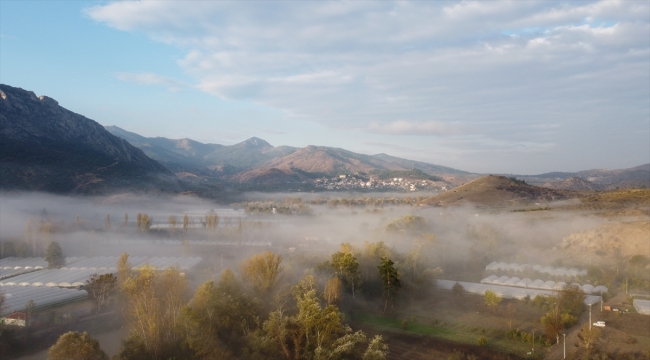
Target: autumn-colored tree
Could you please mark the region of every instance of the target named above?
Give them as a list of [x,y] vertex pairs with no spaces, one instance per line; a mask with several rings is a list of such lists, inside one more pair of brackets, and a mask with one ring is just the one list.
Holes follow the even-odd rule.
[[600,334],[600,328],[589,326],[591,325],[587,323],[582,326],[580,336],[584,345],[586,349],[590,348],[598,338]]
[[125,213],[123,223],[123,227],[125,227],[126,228],[128,224],[128,220],[129,218],[128,213]]
[[258,294],[263,295],[270,294],[282,278],[282,256],[274,253],[270,251],[266,251],[243,261],[240,267],[241,276]]
[[129,255],[125,251],[118,260],[117,265],[117,280],[118,288],[122,289],[123,285],[127,279],[131,276],[131,272],[132,264],[128,261]]
[[107,214],[105,220],[105,230],[110,230],[111,226],[111,219],[110,214]]
[[86,332],[81,333],[73,331],[70,331],[60,336],[58,340],[48,351],[48,360],[107,360],[109,359],[107,355],[100,347],[99,342]]
[[244,346],[245,337],[255,328],[257,319],[259,315],[259,305],[248,296],[240,287],[233,273],[227,269],[222,275],[218,284],[210,281],[199,286],[188,306],[183,309],[183,327],[187,337],[188,346],[195,352],[196,356],[205,359],[219,359],[228,358],[240,352]]
[[185,277],[176,268],[169,268],[161,273],[154,267],[146,265],[137,269],[123,284],[123,292],[126,296],[127,304],[126,308],[131,330],[141,338],[148,353],[155,358],[161,356],[165,347],[178,341],[182,336],[177,325],[180,317],[182,307],[187,301],[189,290]]
[[323,294],[323,296],[328,306],[329,305],[337,305],[340,298],[341,292],[342,283],[339,277],[333,277],[327,281]]
[[401,286],[400,279],[399,281],[400,275],[398,271],[394,265],[393,261],[388,258],[382,258],[379,267],[378,265],[379,275],[382,280],[383,286],[384,311],[383,309],[384,314],[387,309],[389,301],[392,301]]
[[183,229],[186,233],[190,225],[190,220],[188,215],[186,214],[184,214],[183,219]]
[[177,217],[174,215],[170,215],[168,219],[169,224],[171,228],[172,233],[174,233],[177,225],[178,223]]
[[110,304],[111,297],[117,285],[117,277],[111,273],[99,275],[95,274],[91,275],[90,279],[86,281],[85,289],[95,303],[96,307],[96,313],[100,312],[102,307]]

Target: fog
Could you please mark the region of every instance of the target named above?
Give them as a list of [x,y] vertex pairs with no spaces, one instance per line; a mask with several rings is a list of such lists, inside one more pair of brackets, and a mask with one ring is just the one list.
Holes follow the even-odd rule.
[[[569,234],[594,228],[606,222],[605,218],[566,211],[514,212],[478,210],[470,206],[445,208],[415,206],[413,202],[403,203],[403,199],[416,197],[411,194],[371,193],[297,193],[279,194],[247,193],[245,201],[229,206],[192,196],[151,196],[124,194],[100,197],[68,197],[34,193],[12,193],[0,195],[0,241],[17,244],[28,241],[39,242],[35,255],[42,256],[45,242],[58,241],[67,256],[120,255],[123,251],[135,255],[162,256],[178,255],[186,239],[184,251],[207,258],[228,255],[228,259],[239,260],[244,256],[267,249],[287,254],[300,253],[326,258],[343,243],[349,243],[359,249],[367,242],[383,241],[396,252],[407,253],[421,234],[432,234],[435,238],[429,247],[428,266],[450,271],[470,266],[483,267],[493,261],[500,261],[548,265],[562,256],[552,248]],[[426,220],[426,227],[414,230],[386,231],[389,224],[406,215],[419,216]],[[137,213],[147,214],[152,220],[150,231],[141,231],[136,224]],[[218,226],[210,232],[206,227],[204,215],[213,210],[219,217]],[[267,242],[267,245],[235,246],[218,246],[220,242],[234,240],[239,244]],[[217,246],[201,246],[193,249],[193,241],[213,241]],[[188,214],[190,223],[185,231],[181,225],[184,214]],[[178,224],[173,230],[169,224],[169,216],[176,216]],[[355,200],[332,205],[331,199]],[[51,224],[50,229],[44,230],[42,224]],[[578,267],[585,264],[566,264]],[[397,199],[393,204],[386,199]]]

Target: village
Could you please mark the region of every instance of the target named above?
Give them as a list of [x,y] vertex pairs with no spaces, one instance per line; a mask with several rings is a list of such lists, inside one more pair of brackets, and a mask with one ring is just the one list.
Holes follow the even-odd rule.
[[420,180],[398,177],[385,179],[357,174],[349,175],[343,174],[336,177],[329,178],[325,177],[314,180],[315,187],[327,190],[347,190],[400,191],[414,192],[419,191],[446,191],[447,187],[445,183],[440,181]]

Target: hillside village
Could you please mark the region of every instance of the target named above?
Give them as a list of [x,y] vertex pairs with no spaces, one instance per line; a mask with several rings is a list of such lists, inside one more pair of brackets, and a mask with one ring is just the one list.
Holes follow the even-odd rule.
[[419,180],[404,178],[398,178],[380,179],[377,177],[365,177],[358,174],[350,175],[343,174],[338,176],[329,178],[325,177],[314,180],[315,187],[327,190],[380,190],[382,191],[389,190],[415,192],[418,191],[446,191],[448,184],[441,181]]

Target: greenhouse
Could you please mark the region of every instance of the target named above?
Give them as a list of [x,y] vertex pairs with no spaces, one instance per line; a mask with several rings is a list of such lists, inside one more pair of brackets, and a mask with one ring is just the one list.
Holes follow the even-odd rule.
[[523,264],[510,263],[510,264],[502,262],[492,262],[486,266],[486,271],[510,271],[521,272],[530,270],[555,276],[583,276],[587,274],[587,270],[581,270],[574,268],[569,269],[562,267],[555,268],[551,266],[547,266]]
[[633,305],[637,313],[645,315],[650,315],[650,300],[633,299]]
[[85,285],[87,280],[94,274],[100,274],[115,273],[117,270],[107,270],[91,269],[81,270],[59,269],[48,269],[20,275],[0,281],[0,286],[7,286],[58,287],[76,287]]
[[[509,286],[523,288],[545,290],[561,290],[568,284],[564,282],[545,281],[538,279],[533,281],[528,278],[521,279],[517,277],[509,278],[505,276],[499,277],[495,275],[491,275],[479,281],[482,284],[487,284]],[[602,285],[600,285],[595,287],[589,284],[581,285],[577,283],[572,283],[571,286],[577,286],[587,294],[595,294],[608,293],[608,288]]]
[[29,300],[33,300],[35,306],[34,310],[37,311],[50,307],[61,305],[76,301],[87,299],[87,292],[84,290],[37,287],[5,286],[0,288],[5,294],[5,301],[4,305],[0,311],[0,316],[5,316],[14,312],[24,312],[26,304]]
[[[462,282],[458,282],[463,287],[466,292],[480,295],[484,295],[487,290],[491,290],[497,295],[503,298],[510,298],[522,300],[528,297],[532,299],[539,295],[544,296],[556,296],[558,292],[554,291],[537,289],[530,289],[489,284],[485,284]],[[452,290],[453,287],[457,282],[452,280],[437,280],[437,287],[444,290]],[[586,295],[584,302],[586,305],[595,304],[600,302],[600,296]]]

